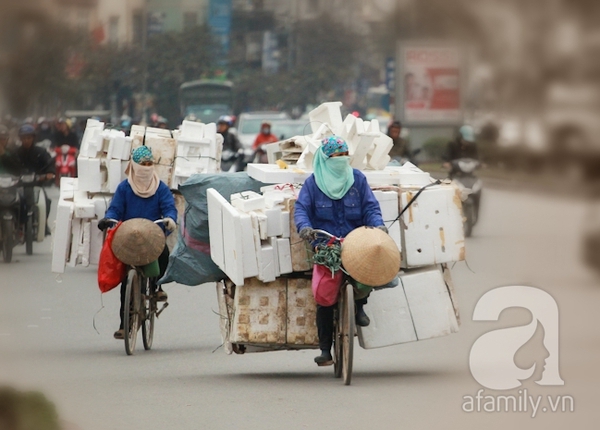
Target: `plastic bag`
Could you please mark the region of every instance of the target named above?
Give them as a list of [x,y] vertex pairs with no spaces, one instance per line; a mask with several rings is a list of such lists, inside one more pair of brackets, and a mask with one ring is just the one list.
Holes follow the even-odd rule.
[[111,248],[112,241],[115,233],[121,224],[121,222],[119,222],[116,227],[108,230],[100,255],[98,271],[98,284],[102,293],[104,293],[111,290],[121,283],[126,274],[126,265],[115,256]]
[[340,270],[334,272],[333,277],[330,269],[320,264],[314,264],[313,266],[312,287],[313,295],[317,304],[324,306],[331,306],[337,303],[340,289],[343,282],[344,273]]

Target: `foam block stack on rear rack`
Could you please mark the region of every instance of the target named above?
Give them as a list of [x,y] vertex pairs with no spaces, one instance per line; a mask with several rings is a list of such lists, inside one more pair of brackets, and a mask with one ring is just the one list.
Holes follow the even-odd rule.
[[[61,178],[61,187],[53,238],[52,272],[63,273],[66,266],[71,267],[98,263],[103,238],[97,227],[97,222],[103,217],[118,186],[126,177],[125,171],[129,162],[132,150],[144,144],[151,148],[156,162],[155,168],[160,178],[171,187],[176,187],[194,173],[217,173],[220,165],[216,160],[220,159],[222,137],[217,134],[215,123],[207,124],[184,122],[180,131],[174,132],[168,130],[134,125],[128,137],[121,130],[105,129],[104,123],[89,118],[82,139],[78,164],[79,178]],[[178,154],[179,150],[185,152],[179,161]]]

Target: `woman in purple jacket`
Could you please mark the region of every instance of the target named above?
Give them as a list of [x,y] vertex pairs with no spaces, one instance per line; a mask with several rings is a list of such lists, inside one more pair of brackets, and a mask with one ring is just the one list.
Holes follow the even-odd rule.
[[[379,228],[387,232],[382,218],[380,206],[369,186],[363,173],[350,167],[347,142],[337,136],[330,136],[322,140],[322,144],[315,155],[313,165],[314,172],[304,183],[295,206],[294,220],[300,236],[311,243],[316,239],[315,229],[322,229],[338,237],[344,237],[357,227],[368,226]],[[333,341],[333,318],[334,306],[324,306],[318,305],[316,318],[321,354],[314,359],[319,366],[334,364],[330,351]],[[356,301],[356,324],[362,326],[368,326],[370,321],[363,308],[367,298]]]
[[[151,220],[164,219],[164,228],[169,232],[174,231],[176,227],[177,211],[172,193],[167,185],[160,180],[154,169],[154,160],[151,150],[144,145],[134,150],[126,172],[128,178],[120,183],[117,188],[104,218],[98,222],[98,228],[103,231],[111,225],[110,219],[115,219],[119,221],[124,221],[134,218],[143,218]],[[125,286],[123,281],[121,288],[120,328],[113,334],[116,339],[124,339],[123,321]],[[159,280],[164,274],[168,263],[169,253],[166,245],[158,260],[160,271]],[[167,295],[160,286],[156,296],[159,301],[167,301]]]

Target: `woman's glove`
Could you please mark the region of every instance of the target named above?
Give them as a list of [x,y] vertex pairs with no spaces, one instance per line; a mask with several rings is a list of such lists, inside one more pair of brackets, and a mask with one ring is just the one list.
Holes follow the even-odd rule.
[[177,227],[177,223],[170,218],[168,216],[167,218],[163,218],[163,224],[169,233],[170,232],[174,232]]
[[302,239],[307,241],[310,242],[314,241],[316,238],[316,234],[315,230],[309,227],[304,227],[299,231],[299,235]]
[[376,228],[381,230],[387,234],[388,234],[388,230],[386,226],[384,225],[379,225],[381,226],[377,226]]
[[102,218],[102,219],[98,221],[98,225],[97,226],[99,230],[104,231],[113,223],[107,218]]

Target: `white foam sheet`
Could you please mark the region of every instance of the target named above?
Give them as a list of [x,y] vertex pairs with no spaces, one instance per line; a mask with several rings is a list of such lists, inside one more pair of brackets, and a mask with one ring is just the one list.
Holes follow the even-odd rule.
[[[457,195],[454,187],[446,184],[425,189],[404,213],[401,218],[402,248],[402,267],[410,268],[464,260],[465,246],[460,199]],[[401,203],[404,208],[418,191],[418,188],[401,193]]]
[[396,287],[372,292],[364,309],[372,322],[366,327],[358,327],[358,334],[360,346],[366,349],[371,349],[409,342],[416,341],[417,337],[402,284]]
[[223,238],[223,220],[221,215],[223,203],[227,203],[226,199],[222,196],[214,189],[211,188],[207,190],[207,199],[209,226],[209,236],[210,242],[211,258],[220,269],[224,271],[225,265],[224,249]]
[[222,207],[223,233],[223,238],[225,265],[225,272],[235,285],[243,285],[244,281],[244,273],[242,231],[241,226],[240,213],[234,208],[227,201]]
[[63,200],[59,200],[57,207],[55,226],[53,234],[52,257],[52,272],[59,273],[64,273],[67,257],[69,253],[71,238],[71,223],[74,210],[74,203]]
[[329,102],[323,103],[311,111],[309,113],[309,118],[312,130],[316,132],[322,124],[327,124],[331,127],[331,131],[335,134],[339,134],[342,129],[342,119],[341,110],[342,102],[337,101],[335,102]]
[[374,194],[380,205],[383,220],[385,225],[388,229],[389,236],[394,240],[399,249],[402,253],[400,221],[394,221],[398,216],[399,212],[398,205],[398,193],[395,191],[383,191],[375,190]]
[[458,332],[459,328],[451,298],[441,272],[438,267],[434,266],[407,272],[401,275],[401,279],[409,306],[417,337],[420,340],[443,336],[453,333]]
[[254,240],[254,235],[251,216],[247,214],[240,214],[241,230],[242,234],[243,262],[243,268],[244,278],[248,278],[258,276],[259,273],[258,268],[258,262]]
[[277,243],[279,266],[280,274],[285,274],[292,273],[293,269],[292,267],[291,250],[289,238],[278,238]]

